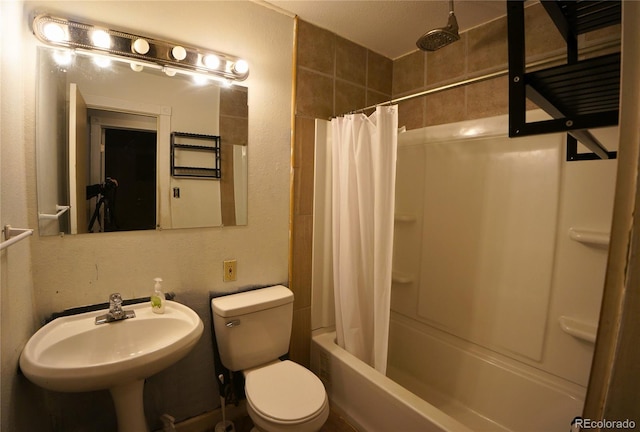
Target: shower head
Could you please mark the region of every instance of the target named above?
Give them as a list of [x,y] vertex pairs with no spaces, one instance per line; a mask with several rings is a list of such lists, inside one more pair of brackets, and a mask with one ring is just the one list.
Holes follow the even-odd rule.
[[419,49],[426,51],[434,51],[443,47],[460,39],[458,32],[458,24],[453,9],[453,0],[449,0],[449,15],[447,27],[437,28],[429,31],[419,38],[416,44]]

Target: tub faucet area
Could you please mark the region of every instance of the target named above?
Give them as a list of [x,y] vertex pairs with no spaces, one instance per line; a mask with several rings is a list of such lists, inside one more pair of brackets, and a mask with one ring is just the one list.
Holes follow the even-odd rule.
[[95,325],[119,321],[126,319],[135,317],[135,311],[131,310],[126,310],[126,311],[122,309],[122,298],[120,293],[112,293],[109,298],[109,311],[107,314],[101,315],[95,318]]

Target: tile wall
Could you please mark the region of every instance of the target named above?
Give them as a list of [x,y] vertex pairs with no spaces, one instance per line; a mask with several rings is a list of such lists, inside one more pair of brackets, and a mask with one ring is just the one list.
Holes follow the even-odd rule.
[[295,295],[291,358],[304,365],[309,366],[311,321],[311,256],[313,217],[314,141],[314,123],[316,118],[324,119],[391,99],[393,66],[391,60],[328,31],[299,19],[297,46],[297,90],[295,104],[295,142],[293,166],[294,174],[294,216],[292,232],[293,238],[292,260],[293,266],[290,286]]
[[[506,16],[462,33],[459,41],[433,52],[416,51],[393,61],[392,96],[396,98],[506,69],[508,64],[507,21]],[[399,103],[399,125],[412,129],[429,126],[504,114],[508,114],[508,86],[507,75],[478,83],[451,89]],[[540,3],[525,9],[525,43],[527,63],[540,61],[552,57],[566,55],[566,44]],[[619,40],[620,27],[616,26],[580,36],[579,48],[587,48],[608,41]],[[537,108],[529,102],[528,109]],[[601,51],[591,55],[602,55]],[[619,51],[619,47],[612,50]]]
[[[292,231],[293,238],[291,287],[296,297],[291,357],[308,366],[310,338],[311,267],[313,189],[314,118],[325,119],[380,102],[494,72],[507,69],[507,16],[463,32],[459,41],[434,52],[415,51],[393,61],[330,32],[300,20],[298,24],[297,73],[297,92],[295,104],[294,193],[294,215]],[[508,89],[507,76],[456,88],[399,103],[399,125],[412,129],[428,126],[504,114],[508,113]],[[534,4],[525,10],[525,27],[539,30],[526,32],[527,63],[546,59],[566,53],[564,42],[540,4]],[[620,27],[613,27],[581,36],[578,43],[581,48],[597,45],[607,41],[619,41]],[[529,102],[528,109],[537,108]],[[619,51],[615,46],[611,51]]]
[[233,146],[238,145],[246,146],[248,142],[248,92],[246,88],[240,86],[222,90],[220,96],[220,112],[219,116],[220,126],[220,134],[223,139],[221,150],[221,164],[222,176],[220,181],[222,208],[222,226],[236,226],[236,208],[235,204]]

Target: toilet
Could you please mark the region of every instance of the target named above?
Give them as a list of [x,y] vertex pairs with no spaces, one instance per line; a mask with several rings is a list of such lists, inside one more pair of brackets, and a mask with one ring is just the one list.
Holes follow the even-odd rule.
[[306,368],[292,361],[278,359],[288,352],[292,326],[293,308],[293,293],[286,287],[279,285],[215,298],[211,302],[215,335],[222,364],[231,371],[242,371],[245,378],[245,391],[248,411],[256,430],[267,432],[317,432],[329,417],[329,404],[325,389],[319,378]]

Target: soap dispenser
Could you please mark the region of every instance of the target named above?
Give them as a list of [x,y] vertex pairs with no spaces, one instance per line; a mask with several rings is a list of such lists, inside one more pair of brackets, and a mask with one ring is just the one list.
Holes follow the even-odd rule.
[[165,313],[165,301],[166,299],[164,294],[162,291],[161,286],[162,278],[155,278],[154,280],[155,282],[154,291],[150,298],[152,310],[154,313],[161,314]]

